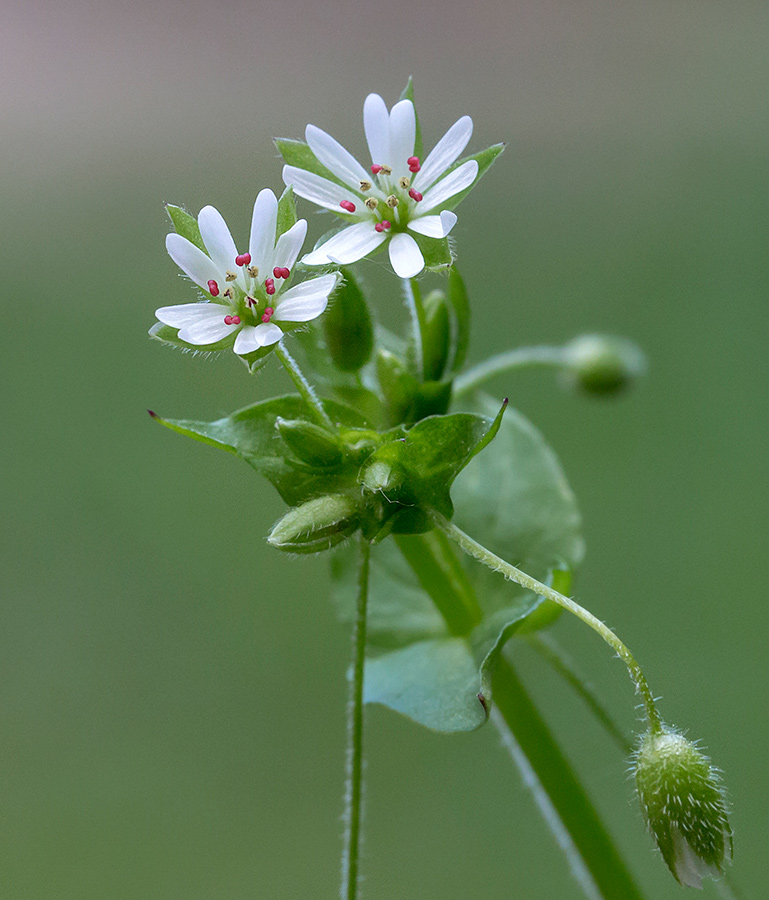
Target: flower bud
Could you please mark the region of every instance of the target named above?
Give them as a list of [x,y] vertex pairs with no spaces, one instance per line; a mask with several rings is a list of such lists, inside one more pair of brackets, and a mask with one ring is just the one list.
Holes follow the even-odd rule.
[[367,362],[371,355],[373,346],[373,329],[371,319],[364,295],[349,270],[343,270],[344,280],[336,293],[333,301],[327,309],[322,321],[328,351],[334,364],[343,371],[357,371]]
[[707,757],[682,735],[666,727],[659,733],[646,732],[635,757],[635,779],[644,817],[669,869],[680,884],[702,888],[702,876],[716,877],[722,872],[724,861],[732,861],[732,833],[728,822],[724,792],[718,773],[711,765]]
[[351,497],[341,495],[326,495],[306,502],[300,506],[290,510],[274,527],[267,539],[268,543],[281,550],[298,553],[312,553],[324,551],[336,545],[352,534],[359,526],[358,507]]
[[342,452],[338,441],[335,436],[319,426],[305,420],[289,420],[278,417],[275,422],[281,436],[287,445],[300,460],[313,466],[326,468],[337,465],[342,461]]
[[566,359],[565,371],[567,383],[591,394],[604,395],[616,393],[625,389],[638,377],[644,373],[646,367],[644,355],[635,344],[625,339],[602,335],[583,335],[573,340],[565,347]]

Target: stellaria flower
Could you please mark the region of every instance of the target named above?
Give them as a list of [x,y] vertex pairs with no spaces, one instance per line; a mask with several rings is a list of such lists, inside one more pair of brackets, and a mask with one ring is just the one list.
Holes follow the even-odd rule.
[[677,881],[683,885],[701,888],[703,876],[717,877],[722,871],[725,861],[732,861],[732,835],[728,820],[723,788],[717,771],[691,741],[672,729],[664,727],[661,733],[647,732],[642,739],[635,758],[635,778],[644,817],[666,863]]
[[245,355],[278,342],[284,335],[282,324],[312,321],[325,310],[329,297],[339,281],[339,274],[327,274],[285,289],[306,234],[307,220],[300,220],[276,238],[278,202],[273,191],[266,189],[260,192],[254,204],[248,252],[240,254],[222,216],[213,206],[206,206],[198,216],[199,233],[209,255],[186,238],[171,232],[166,239],[166,247],[172,259],[208,296],[207,302],[160,307],[155,313],[161,323],[178,329],[179,340],[200,347],[214,345],[234,335],[233,349],[236,354]]
[[306,141],[317,160],[344,186],[312,171],[289,164],[283,168],[283,181],[292,187],[297,195],[346,217],[354,223],[329,239],[303,258],[306,265],[348,264],[363,258],[388,240],[390,261],[397,275],[406,279],[420,273],[425,265],[424,257],[413,234],[439,240],[447,236],[456,222],[457,216],[446,208],[457,195],[471,186],[479,174],[479,162],[471,159],[451,169],[472,136],[473,124],[470,116],[463,116],[450,128],[423,162],[415,155],[416,117],[413,101],[402,99],[388,112],[384,101],[378,94],[369,94],[364,104],[364,128],[372,162],[369,172],[334,138],[313,124],[306,127]]

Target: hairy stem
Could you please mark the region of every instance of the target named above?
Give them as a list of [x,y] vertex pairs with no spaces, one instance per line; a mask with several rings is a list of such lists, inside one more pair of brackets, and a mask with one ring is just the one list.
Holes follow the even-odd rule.
[[352,635],[352,656],[349,674],[349,682],[345,805],[345,844],[342,859],[342,881],[340,891],[341,900],[356,900],[358,894],[361,836],[363,780],[363,729],[364,723],[363,696],[370,547],[370,543],[361,537],[361,557],[359,573],[357,609]]
[[325,410],[320,399],[301,371],[298,365],[285,347],[282,339],[275,348],[275,353],[286,370],[312,413],[320,425],[332,431],[337,430]]
[[454,393],[456,397],[471,392],[493,377],[516,369],[542,367],[559,368],[565,366],[566,356],[563,348],[548,346],[536,346],[520,348],[496,355],[473,367],[463,374],[457,377],[454,383]]
[[598,633],[609,646],[613,649],[625,664],[636,689],[642,700],[651,732],[658,735],[663,731],[662,721],[656,707],[653,695],[640,666],[630,651],[611,629],[583,607],[497,556],[477,542],[437,512],[432,512],[431,517],[435,524],[465,552],[493,570],[501,573],[508,579],[537,594],[553,601],[574,615]]

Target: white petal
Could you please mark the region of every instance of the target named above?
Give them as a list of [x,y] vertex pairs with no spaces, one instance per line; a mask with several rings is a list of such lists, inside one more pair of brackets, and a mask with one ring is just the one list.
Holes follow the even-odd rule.
[[702,889],[702,875],[708,873],[704,863],[694,852],[687,841],[681,834],[678,828],[674,827],[671,830],[674,854],[674,864],[677,878],[682,884],[698,889]]
[[424,267],[424,259],[416,242],[409,234],[399,233],[392,237],[389,248],[390,261],[396,274],[402,278],[411,278],[420,273]]
[[199,212],[198,223],[202,239],[211,258],[221,271],[229,271],[238,272],[234,258],[238,255],[237,248],[225,221],[219,212],[212,206],[206,206]]
[[257,196],[253,210],[249,244],[249,252],[251,256],[251,265],[258,267],[261,272],[271,270],[271,263],[275,245],[278,203],[274,193],[269,189],[263,189]]
[[424,193],[449,167],[460,155],[469,141],[473,131],[473,122],[469,116],[463,116],[445,134],[422,163],[421,169],[414,179],[412,186]]
[[220,307],[221,312],[217,317],[210,316],[195,322],[190,323],[179,329],[178,337],[182,340],[195,345],[203,345],[216,343],[239,329],[239,325],[229,325],[224,323],[225,308]]
[[375,232],[373,221],[353,225],[346,228],[304,257],[302,262],[308,265],[321,265],[335,262],[344,265],[360,260],[367,255],[387,239],[387,234]]
[[438,215],[430,215],[418,218],[408,223],[407,228],[412,231],[426,236],[432,238],[444,238],[450,233],[457,220],[457,216],[453,212],[445,211]]
[[316,174],[288,165],[283,168],[283,179],[286,184],[292,186],[296,194],[318,205],[341,213],[340,203],[343,199],[352,202],[356,207],[357,211],[366,211],[361,198],[347,189]]
[[437,183],[424,195],[424,199],[419,205],[420,212],[425,212],[439,206],[458,193],[467,188],[473,183],[478,173],[478,163],[474,160],[470,160],[458,167]]
[[389,129],[390,135],[390,157],[388,161],[393,171],[393,177],[398,178],[409,174],[407,159],[414,155],[416,123],[414,104],[409,100],[400,100],[392,109],[390,113]]
[[306,281],[289,289],[281,296],[273,317],[277,321],[286,321],[303,322],[310,321],[320,315],[326,308],[329,296],[336,286],[339,280],[336,274],[330,274]]
[[235,341],[233,349],[236,354],[245,355],[258,349],[275,343],[280,340],[283,335],[282,331],[277,325],[263,323],[256,326],[246,326],[242,328]]
[[208,319],[217,320],[222,320],[227,313],[227,308],[220,304],[204,303],[192,303],[162,307],[156,310],[155,314],[159,321],[174,328],[182,328]]
[[363,180],[370,180],[371,176],[349,152],[338,142],[324,131],[309,123],[306,128],[305,136],[308,144],[319,161],[330,171],[344,182],[355,189],[359,189],[359,182]]
[[390,157],[390,129],[389,116],[386,105],[382,97],[376,94],[371,94],[365,99],[363,112],[364,128],[372,162],[380,165],[387,164]]
[[[281,235],[275,248],[272,263],[272,267],[284,267],[292,269],[294,265],[305,238],[307,229],[307,221],[302,219],[296,222],[293,227]],[[273,274],[270,268],[269,275]]]
[[213,280],[218,282],[223,281],[224,273],[220,271],[212,260],[199,248],[186,239],[175,233],[171,233],[166,236],[166,248],[173,261],[197,284],[208,292],[208,281]]

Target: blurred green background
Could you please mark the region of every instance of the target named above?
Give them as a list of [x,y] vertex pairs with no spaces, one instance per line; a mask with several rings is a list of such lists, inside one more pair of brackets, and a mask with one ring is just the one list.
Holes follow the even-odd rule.
[[[461,210],[455,237],[474,303],[472,359],[519,344],[559,342],[592,329],[630,336],[647,350],[651,370],[637,391],[611,403],[565,395],[545,372],[521,375],[493,384],[542,429],[560,456],[584,512],[588,552],[576,595],[620,632],[643,662],[667,718],[702,739],[726,774],[734,806],[735,882],[747,897],[761,897],[769,826],[765,652],[769,621],[762,578],[767,553],[767,241],[769,9],[764,2],[533,0],[434,3],[312,2],[24,2],[9,0],[0,37],[0,242],[6,322],[3,333],[3,599],[0,608],[0,866],[5,897],[72,900],[185,900],[335,897],[340,844],[347,636],[326,600],[326,559],[286,559],[263,544],[282,504],[242,463],[153,426],[145,407],[171,416],[210,418],[289,386],[276,367],[250,378],[234,357],[208,361],[172,352],[145,337],[157,306],[191,299],[162,246],[168,226],[161,202],[217,206],[243,239],[256,191],[281,185],[271,135],[299,137],[310,120],[362,152],[361,106],[372,89],[392,103],[412,73],[428,148],[464,112],[477,123],[471,151],[503,139],[508,149]],[[369,713],[366,896],[372,900],[578,897],[577,889],[491,727],[458,738],[432,734],[381,708]],[[675,898],[681,891],[650,848],[620,756],[568,690],[523,648],[518,663],[651,899]],[[622,667],[584,626],[561,620],[555,630],[628,730],[634,726],[633,694]],[[374,288],[386,278],[376,260],[361,268]],[[314,238],[322,226],[305,204]]]

